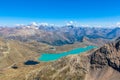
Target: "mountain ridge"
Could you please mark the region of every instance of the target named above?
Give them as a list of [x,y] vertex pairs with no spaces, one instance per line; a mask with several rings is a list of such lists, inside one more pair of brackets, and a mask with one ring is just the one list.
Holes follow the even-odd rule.
[[[3,37],[7,39],[19,40],[20,41],[25,42],[33,40],[35,40],[35,41],[44,43],[55,46],[61,46],[67,44],[74,44],[76,42],[82,42],[85,36],[86,37],[90,39],[88,40],[98,39],[102,38],[101,42],[101,44],[102,42],[103,44],[106,39],[109,43],[109,40],[112,40],[119,36],[120,31],[119,28],[112,28],[114,29],[106,28],[97,28],[83,27],[79,27],[71,26],[73,27],[67,26],[60,27],[52,26],[43,26],[29,25],[29,28],[28,26],[24,26],[9,28],[2,28],[0,29],[0,33],[1,37]],[[94,41],[93,42],[94,44]]]

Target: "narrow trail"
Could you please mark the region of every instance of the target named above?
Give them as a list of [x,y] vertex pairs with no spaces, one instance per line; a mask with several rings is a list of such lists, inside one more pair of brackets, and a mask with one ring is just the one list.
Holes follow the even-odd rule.
[[7,56],[10,52],[10,45],[7,41],[6,45],[8,49],[6,50],[8,51],[3,52],[4,56],[4,57],[8,57]]

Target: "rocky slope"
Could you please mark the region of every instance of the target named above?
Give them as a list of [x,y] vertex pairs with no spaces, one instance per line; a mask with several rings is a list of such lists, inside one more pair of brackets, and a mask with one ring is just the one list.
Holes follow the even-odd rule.
[[73,55],[65,57],[56,61],[44,63],[45,62],[40,62],[40,64],[35,65],[31,66],[23,65],[25,64],[21,63],[18,64],[19,68],[17,69],[13,69],[9,68],[0,72],[0,79],[11,80],[119,80],[120,78],[120,38],[119,38],[115,40],[117,41],[107,44],[106,44],[102,47],[98,49],[95,49],[85,53],[77,55]]
[[91,66],[90,71],[90,77],[92,77],[92,79],[90,80],[107,80],[105,79],[110,80],[119,80],[120,78],[120,72],[119,74],[120,70],[120,38],[118,38],[115,42],[108,44],[107,44],[96,51],[90,56],[90,64],[91,64],[90,68]]
[[13,64],[16,64],[20,62],[25,62],[27,60],[37,60],[37,57],[41,54],[37,54],[42,52],[44,51],[45,53],[46,49],[49,49],[50,47],[50,46],[45,44],[32,42],[27,43],[23,43],[15,40],[8,40],[1,38],[0,39],[0,70],[3,68],[5,68]]
[[57,46],[52,46],[42,43],[34,41],[25,42],[21,42],[16,40],[9,40],[2,38],[0,38],[0,71],[3,68],[5,68],[11,65],[16,63],[16,64],[20,62],[24,62],[28,60],[37,60],[35,61],[39,60],[37,59],[41,54],[42,53],[58,53],[62,51],[70,50],[74,48],[87,46],[89,44],[85,43],[87,44],[83,43],[76,43],[71,45]]
[[27,80],[59,80],[107,80],[119,80],[120,78],[120,39],[117,39],[115,42],[107,44],[104,46],[96,50],[93,50],[86,53],[87,54],[77,55],[69,56],[54,62],[49,65],[48,66],[31,73],[28,76],[27,74],[28,78]]

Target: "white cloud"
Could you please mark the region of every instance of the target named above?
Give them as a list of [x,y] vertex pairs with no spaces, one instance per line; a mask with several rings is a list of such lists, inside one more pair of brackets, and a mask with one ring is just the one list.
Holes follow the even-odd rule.
[[48,26],[50,24],[46,23],[39,23],[40,26]]
[[15,26],[20,26],[20,24],[15,24]]
[[79,25],[82,27],[90,27],[90,25],[85,24],[83,25]]
[[54,24],[50,24],[50,26],[57,26]]
[[66,23],[67,26],[74,25],[77,23],[73,21],[70,21]]
[[24,24],[15,24],[15,26],[24,26]]
[[31,25],[35,26],[39,26],[38,25],[36,22],[32,22]]
[[75,22],[71,21],[68,23],[72,24]]
[[116,25],[118,27],[120,27],[120,22],[117,22]]

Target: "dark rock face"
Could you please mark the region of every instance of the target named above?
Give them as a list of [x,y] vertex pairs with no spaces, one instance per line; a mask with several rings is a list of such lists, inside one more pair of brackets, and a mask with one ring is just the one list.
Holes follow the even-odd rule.
[[91,61],[90,59],[91,67],[94,68],[102,68],[107,66],[111,67],[116,70],[120,72],[120,40],[116,41],[118,42],[108,44],[94,52],[91,56]]
[[107,54],[111,53],[107,50],[107,48],[106,47],[102,47],[101,49],[100,47],[100,53]]
[[120,42],[118,41],[115,46],[117,50],[120,50]]

